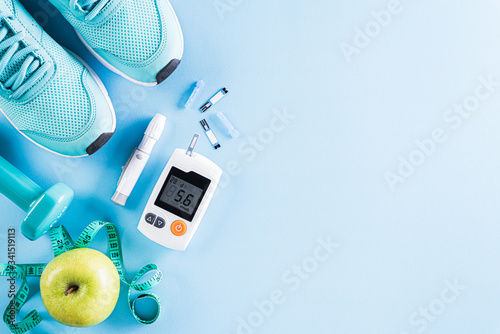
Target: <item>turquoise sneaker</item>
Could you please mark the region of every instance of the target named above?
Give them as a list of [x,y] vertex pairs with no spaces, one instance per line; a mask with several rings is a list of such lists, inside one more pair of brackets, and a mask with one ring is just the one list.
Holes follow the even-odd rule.
[[17,0],[0,0],[0,108],[2,112],[18,131],[34,143],[54,153],[71,157],[83,156],[92,154],[105,144],[114,132],[116,123],[114,111],[104,86],[94,72],[90,71],[79,61],[69,54],[51,38],[42,29]]
[[88,49],[101,63],[114,72],[135,83],[147,86],[153,86],[165,80],[179,65],[183,52],[183,35],[176,14],[167,0],[48,0],[56,7],[75,29],[79,37]]

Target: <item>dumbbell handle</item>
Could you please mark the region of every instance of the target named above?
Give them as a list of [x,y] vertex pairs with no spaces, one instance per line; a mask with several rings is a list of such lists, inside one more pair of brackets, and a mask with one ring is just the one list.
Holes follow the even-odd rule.
[[15,167],[2,157],[0,155],[0,193],[2,193],[23,210],[27,212],[30,208],[33,202],[37,200],[44,192],[40,187]]

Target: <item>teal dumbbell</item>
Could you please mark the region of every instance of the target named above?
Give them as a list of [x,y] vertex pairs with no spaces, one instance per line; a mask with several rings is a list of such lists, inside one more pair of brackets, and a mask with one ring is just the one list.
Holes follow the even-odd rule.
[[27,214],[21,226],[21,231],[24,236],[31,240],[36,240],[49,230],[61,217],[73,199],[74,195],[73,191],[65,184],[59,183],[45,191],[1,156],[0,157],[0,193],[2,193],[19,207],[27,213]]

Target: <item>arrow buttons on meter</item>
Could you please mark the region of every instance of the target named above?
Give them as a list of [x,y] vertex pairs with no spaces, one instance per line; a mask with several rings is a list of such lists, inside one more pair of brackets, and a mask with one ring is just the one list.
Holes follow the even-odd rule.
[[157,216],[151,213],[147,213],[145,217],[145,221],[150,224],[153,224],[155,221],[156,217]]
[[154,226],[158,228],[163,228],[165,225],[165,220],[163,218],[159,217],[157,217],[156,222],[155,220]]

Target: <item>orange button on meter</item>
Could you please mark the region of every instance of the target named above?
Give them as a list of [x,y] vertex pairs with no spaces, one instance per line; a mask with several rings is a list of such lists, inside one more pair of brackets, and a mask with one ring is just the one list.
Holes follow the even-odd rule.
[[183,221],[179,220],[176,220],[178,221],[174,221],[171,225],[171,229],[170,227],[172,233],[177,236],[181,236],[185,234],[187,229],[186,225]]

